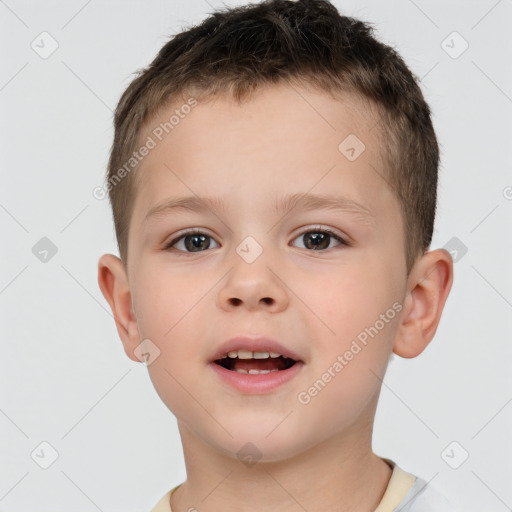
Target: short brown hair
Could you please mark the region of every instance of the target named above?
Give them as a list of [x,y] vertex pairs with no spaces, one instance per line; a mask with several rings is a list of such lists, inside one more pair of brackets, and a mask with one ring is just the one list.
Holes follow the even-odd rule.
[[196,98],[204,100],[224,92],[240,102],[258,87],[286,82],[308,85],[336,96],[342,93],[355,93],[377,107],[380,117],[378,124],[382,143],[382,158],[385,163],[385,178],[399,200],[404,220],[407,273],[417,257],[430,247],[435,218],[439,149],[430,116],[430,110],[417,83],[417,79],[394,49],[376,40],[370,23],[341,15],[331,3],[325,0],[270,0],[246,6],[215,11],[201,23],[177,34],[163,46],[151,64],[139,72],[123,94],[116,108],[114,120],[115,133],[106,175],[120,256],[126,266],[128,255],[128,231],[139,178],[132,172],[123,173],[123,179],[119,179],[121,168],[133,155],[145,126],[160,109],[188,91],[193,91]]

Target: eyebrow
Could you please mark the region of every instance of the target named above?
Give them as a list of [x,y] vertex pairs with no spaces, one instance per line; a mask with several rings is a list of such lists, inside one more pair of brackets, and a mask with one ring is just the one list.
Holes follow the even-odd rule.
[[[296,193],[279,198],[275,201],[273,212],[278,215],[286,213],[295,208],[305,211],[322,210],[360,214],[362,218],[368,221],[374,216],[371,210],[359,203],[348,198],[344,197],[306,193]],[[185,197],[168,199],[150,209],[145,218],[145,223],[150,219],[163,217],[172,212],[187,211],[203,212],[208,210],[214,212],[227,212],[228,206],[225,199],[216,197],[206,196],[202,197],[198,196],[187,196]]]

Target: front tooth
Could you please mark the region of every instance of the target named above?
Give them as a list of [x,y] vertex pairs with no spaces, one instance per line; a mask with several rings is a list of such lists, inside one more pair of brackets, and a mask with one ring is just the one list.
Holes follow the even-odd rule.
[[256,359],[267,359],[269,356],[269,352],[265,352],[267,351],[263,352],[253,352],[253,357]]
[[279,353],[263,351],[259,352],[258,351],[254,352],[246,350],[239,350],[237,351],[232,351],[227,353],[223,358],[229,357],[230,358],[249,359],[253,358],[258,359],[277,358],[281,356]]
[[235,371],[239,373],[243,373],[246,374],[249,372],[245,369],[236,369]]
[[251,359],[253,358],[253,354],[252,351],[244,350],[238,350],[237,354],[239,359]]

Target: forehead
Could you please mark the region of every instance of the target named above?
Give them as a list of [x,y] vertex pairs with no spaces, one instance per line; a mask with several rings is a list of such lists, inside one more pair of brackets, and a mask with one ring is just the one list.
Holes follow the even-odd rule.
[[186,136],[188,145],[194,143],[186,126],[192,124],[198,141],[201,136],[201,142],[215,139],[217,135],[223,140],[224,135],[233,134],[241,129],[259,129],[258,138],[264,139],[267,133],[275,139],[279,135],[287,137],[290,130],[298,137],[298,130],[307,136],[309,132],[320,131],[319,135],[328,135],[337,132],[340,136],[348,127],[373,143],[380,129],[380,117],[379,110],[375,103],[353,92],[340,92],[334,97],[326,91],[295,85],[282,83],[268,86],[260,86],[240,102],[236,101],[228,91],[204,98],[204,93],[200,92],[195,97],[193,89],[161,107],[153,117],[144,124],[138,138],[141,142],[149,135],[158,142],[171,143],[181,144]]
[[206,101],[197,101],[194,107],[189,107],[191,97],[183,96],[183,100],[175,101],[161,110],[145,127],[140,140],[152,139],[155,146],[138,166],[139,181],[135,209],[139,217],[170,193],[189,196],[197,192],[203,195],[232,197],[255,194],[257,190],[266,190],[275,197],[285,186],[291,193],[315,186],[329,189],[341,179],[352,187],[353,200],[362,199],[361,195],[376,195],[375,187],[382,188],[384,173],[378,110],[371,103],[354,94],[344,94],[334,99],[329,93],[284,84],[258,89],[251,98],[239,103],[227,94],[214,96]]

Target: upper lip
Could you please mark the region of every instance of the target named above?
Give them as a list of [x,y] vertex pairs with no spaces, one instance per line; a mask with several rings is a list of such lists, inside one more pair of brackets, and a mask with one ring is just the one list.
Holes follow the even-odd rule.
[[297,362],[302,362],[301,357],[295,352],[282,345],[282,344],[270,338],[262,337],[237,336],[226,341],[220,345],[212,357],[212,361],[220,359],[229,352],[233,351],[244,350],[255,352],[263,352],[265,351],[278,353],[283,356],[292,359]]

